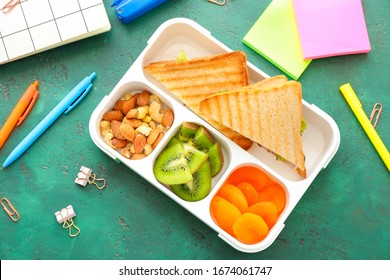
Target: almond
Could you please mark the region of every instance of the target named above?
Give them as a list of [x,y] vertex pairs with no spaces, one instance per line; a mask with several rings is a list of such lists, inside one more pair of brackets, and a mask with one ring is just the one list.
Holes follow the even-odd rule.
[[152,145],[152,147],[154,150],[164,136],[165,135],[164,132],[160,132],[158,135],[157,139],[156,139]]
[[108,111],[110,112],[106,112],[103,116],[103,119],[111,122],[111,121],[115,120],[120,121],[122,120],[124,116],[122,112],[120,111]]
[[134,129],[131,125],[126,123],[122,123],[120,126],[120,131],[123,137],[128,140],[132,142],[134,141],[136,134]]
[[137,101],[135,97],[134,96],[130,98],[131,99],[126,100],[121,109],[122,113],[126,115],[129,111],[135,107]]
[[133,128],[136,128],[142,125],[142,120],[133,118],[132,119],[128,119],[127,118],[126,123],[130,124]]
[[146,143],[146,139],[145,135],[141,134],[137,134],[134,140],[134,150],[135,154],[141,154],[144,149]]
[[114,106],[113,110],[116,111],[121,111],[122,108],[124,103],[127,101],[125,100],[121,99],[117,101]]
[[111,129],[113,134],[115,138],[122,140],[124,140],[125,139],[120,130],[121,122],[116,120],[112,120],[114,121],[111,121]]
[[127,143],[127,141],[125,140],[121,140],[117,138],[113,138],[111,141],[111,145],[117,148],[122,148],[126,147]]
[[141,92],[138,96],[137,101],[137,105],[141,107],[147,105],[148,105],[150,94],[147,90],[145,90]]
[[168,109],[163,115],[161,123],[164,127],[169,128],[172,126],[174,119],[174,114],[172,109]]
[[157,139],[160,132],[162,132],[161,129],[156,127],[157,128],[155,128],[150,132],[148,137],[147,138],[147,144],[148,144],[152,145]]

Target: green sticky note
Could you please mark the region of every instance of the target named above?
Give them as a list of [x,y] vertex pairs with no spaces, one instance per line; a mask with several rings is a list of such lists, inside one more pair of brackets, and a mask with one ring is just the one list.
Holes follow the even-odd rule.
[[301,50],[297,26],[296,25],[292,0],[273,0],[267,8],[244,37],[243,42],[260,54],[296,81],[304,71],[311,61],[310,59],[304,60]]

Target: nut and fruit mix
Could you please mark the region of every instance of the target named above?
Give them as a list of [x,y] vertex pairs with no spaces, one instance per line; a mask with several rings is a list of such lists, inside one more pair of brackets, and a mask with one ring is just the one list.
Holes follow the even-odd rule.
[[100,122],[100,132],[103,137],[106,144],[119,152],[126,158],[134,160],[144,158],[152,152],[164,136],[166,132],[172,126],[174,119],[174,113],[172,109],[165,107],[158,97],[146,90],[133,94],[129,93],[125,94],[122,98],[117,101],[111,111],[106,112]]

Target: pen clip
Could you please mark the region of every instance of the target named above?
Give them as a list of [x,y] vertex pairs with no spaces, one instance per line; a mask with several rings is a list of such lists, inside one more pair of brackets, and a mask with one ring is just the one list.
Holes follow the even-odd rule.
[[39,91],[36,91],[32,97],[28,106],[25,111],[19,119],[16,125],[19,126],[22,124],[22,123],[26,118],[32,109],[38,97]]
[[92,84],[90,84],[78,98],[65,110],[64,114],[66,114],[70,112],[86,95],[91,89],[92,88]]

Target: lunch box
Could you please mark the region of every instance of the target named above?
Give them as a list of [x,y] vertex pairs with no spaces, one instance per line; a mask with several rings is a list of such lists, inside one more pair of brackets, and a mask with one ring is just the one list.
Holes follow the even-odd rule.
[[[136,172],[146,180],[194,215],[218,233],[219,237],[239,251],[251,253],[262,251],[271,245],[284,227],[284,223],[298,202],[320,171],[326,167],[337,151],[340,143],[340,135],[338,127],[334,120],[319,108],[302,100],[302,112],[307,124],[307,128],[304,132],[302,138],[307,174],[306,178],[299,176],[292,167],[281,161],[275,159],[275,155],[254,144],[246,151],[241,148],[193,112],[174,96],[163,86],[143,71],[143,67],[153,62],[165,60],[174,60],[181,51],[185,52],[188,58],[220,54],[233,51],[210,35],[210,32],[195,22],[185,18],[174,18],[163,23],[154,33],[148,41],[146,47],[133,64],[120,80],[111,93],[103,98],[91,115],[89,129],[93,142],[104,152],[116,161],[122,163]],[[233,171],[244,166],[252,166],[258,168],[283,187],[286,194],[286,205],[275,224],[270,230],[266,238],[258,243],[250,245],[242,243],[223,230],[215,223],[210,214],[210,202],[214,196]],[[197,202],[190,202],[183,200],[177,196],[168,188],[157,181],[153,172],[153,165],[156,158],[176,133],[183,122],[191,122],[204,126],[221,145],[224,157],[224,164],[221,171],[212,180],[211,191],[207,197]],[[111,110],[117,101],[127,93],[141,92],[145,89],[158,96],[166,107],[171,108],[174,112],[174,122],[161,141],[156,147],[153,152],[143,159],[135,160],[128,159],[105,143],[104,138],[101,134],[99,125],[104,113]],[[249,62],[247,62],[251,83],[270,77]]]

